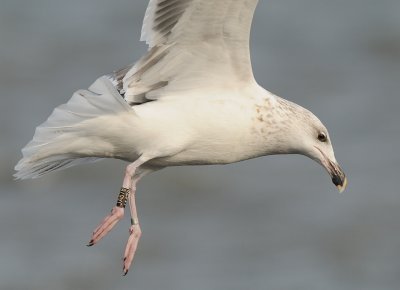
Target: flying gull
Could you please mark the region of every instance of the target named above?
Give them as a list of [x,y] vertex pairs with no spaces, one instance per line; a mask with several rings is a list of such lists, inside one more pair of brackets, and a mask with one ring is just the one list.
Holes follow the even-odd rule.
[[37,128],[33,138],[22,151],[24,156],[15,167],[17,179],[36,178],[53,171],[105,158],[115,158],[130,162],[127,167],[116,205],[94,231],[88,245],[93,246],[106,235],[123,216],[125,206],[128,201],[131,217],[130,235],[124,252],[123,271],[127,273],[133,260],[141,233],[135,201],[136,186],[139,180],[146,175],[169,166],[226,164],[273,154],[302,154],[320,163],[328,172],[339,191],[343,191],[348,183],[343,171],[337,163],[327,129],[315,115],[301,106],[274,95],[258,85],[253,75],[249,50],[249,39],[252,20],[258,0],[150,0],[145,16],[141,39],[148,44],[148,52],[134,64],[99,78],[86,90],[78,90],[67,103],[56,108],[47,120]]

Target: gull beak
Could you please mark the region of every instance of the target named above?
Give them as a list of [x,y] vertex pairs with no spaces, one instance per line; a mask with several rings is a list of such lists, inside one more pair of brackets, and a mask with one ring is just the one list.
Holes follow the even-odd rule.
[[332,181],[338,189],[340,193],[344,192],[345,188],[346,189],[348,181],[347,182],[347,178],[344,173],[340,166],[336,163],[329,161],[329,165],[327,169],[331,176],[332,180]]
[[332,181],[339,191],[340,193],[344,192],[347,186],[348,182],[347,178],[344,172],[337,162],[335,161],[330,160],[322,150],[315,146],[322,155],[322,160],[318,161],[323,165],[330,175],[332,180]]

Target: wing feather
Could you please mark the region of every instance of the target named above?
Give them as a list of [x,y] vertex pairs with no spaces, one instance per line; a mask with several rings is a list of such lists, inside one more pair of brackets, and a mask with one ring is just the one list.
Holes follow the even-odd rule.
[[249,82],[254,82],[250,58],[249,45],[250,32],[253,16],[258,0],[150,0],[144,19],[141,39],[149,45],[149,51],[128,71],[124,70],[124,76],[122,80],[122,90],[128,102],[136,104],[173,94],[182,94],[186,91],[204,87],[205,83],[209,87],[239,86]]

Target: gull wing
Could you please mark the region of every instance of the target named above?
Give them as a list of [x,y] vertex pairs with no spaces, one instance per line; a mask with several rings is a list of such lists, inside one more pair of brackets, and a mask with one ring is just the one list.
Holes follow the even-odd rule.
[[252,19],[258,0],[150,0],[144,20],[141,39],[148,44],[150,50],[133,67],[129,67],[115,73],[119,88],[129,103],[133,105],[160,98],[161,96],[185,94],[188,90],[201,89],[205,87],[218,89],[239,87],[254,81],[249,50],[249,42]]

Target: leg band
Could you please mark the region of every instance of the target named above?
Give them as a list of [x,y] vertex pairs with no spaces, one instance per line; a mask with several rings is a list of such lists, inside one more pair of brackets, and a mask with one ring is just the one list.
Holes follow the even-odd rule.
[[131,225],[138,225],[139,222],[138,221],[136,218],[131,218]]
[[125,208],[127,201],[128,198],[130,193],[130,189],[129,189],[122,187],[118,196],[118,200],[117,201],[116,206],[121,208]]

